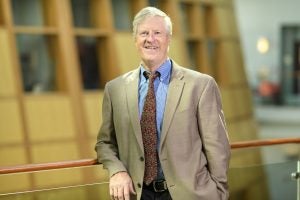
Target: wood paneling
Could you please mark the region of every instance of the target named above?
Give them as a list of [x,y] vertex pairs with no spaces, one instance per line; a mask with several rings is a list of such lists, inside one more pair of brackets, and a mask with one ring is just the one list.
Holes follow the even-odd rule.
[[16,95],[16,85],[15,80],[14,82],[15,77],[13,73],[12,60],[13,59],[10,53],[12,53],[8,50],[10,49],[9,42],[8,31],[2,27],[0,25],[0,97],[3,96],[12,96]]
[[170,48],[169,53],[170,58],[174,58],[177,63],[182,65],[186,67],[188,67],[190,66],[189,63],[187,56],[187,50],[186,46],[184,42],[180,37],[174,36],[173,36],[171,40]]
[[46,171],[39,173],[34,173],[34,179],[38,189],[47,188],[53,188],[65,185],[71,185],[82,184],[83,180],[83,175],[80,168],[77,169],[72,169],[54,170]]
[[116,53],[115,55],[118,60],[118,66],[120,69],[121,73],[124,73],[136,68],[140,63],[140,60],[138,56],[138,53],[135,46],[134,41],[132,34],[133,33],[124,33],[120,32],[122,33],[116,33],[115,35]]
[[20,145],[13,146],[5,146],[0,147],[0,164],[1,166],[16,165],[24,164],[28,163],[28,160],[26,158],[26,153],[24,150],[23,146],[18,146]]
[[[88,130],[87,132],[90,137],[93,138],[94,146],[96,137],[97,136],[101,121],[102,121],[102,106],[103,92],[92,92],[90,93],[86,93],[84,94],[84,98],[85,108],[88,125]],[[92,150],[94,148],[93,146]]]
[[74,111],[73,111],[70,99],[68,96],[60,95],[41,95],[34,96],[30,95],[25,98],[25,109],[28,126],[29,137],[31,142],[54,140],[63,139],[75,139],[76,130],[76,126],[74,116]]
[[0,2],[0,27],[4,25],[4,15],[3,17],[4,10],[3,6]]
[[13,98],[7,98],[5,99],[1,99],[0,102],[0,139],[1,137],[0,143],[0,147],[1,149],[1,145],[10,144],[21,144],[24,140],[24,134],[22,125],[22,121],[20,112],[20,108],[18,102]]
[[30,177],[30,175],[25,173],[20,173],[22,174],[7,175],[3,176],[3,174],[0,178],[0,185],[1,183],[0,192],[2,194],[10,193],[12,192],[27,191],[31,188]]

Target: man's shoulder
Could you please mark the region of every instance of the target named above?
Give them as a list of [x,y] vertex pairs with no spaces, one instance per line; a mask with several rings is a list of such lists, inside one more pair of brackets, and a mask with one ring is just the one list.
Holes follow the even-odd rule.
[[199,79],[205,81],[205,80],[208,81],[215,78],[213,78],[213,77],[208,74],[203,73],[198,71],[196,71],[187,67],[181,66],[176,64],[175,66],[174,64],[174,69],[177,73],[181,74],[187,79],[193,80],[194,79]]
[[120,75],[113,79],[108,82],[107,81],[107,85],[116,85],[116,84],[120,86],[120,84],[124,84],[128,82],[128,81],[135,80],[133,79],[137,78],[138,69],[133,69],[135,70],[132,70],[121,75]]

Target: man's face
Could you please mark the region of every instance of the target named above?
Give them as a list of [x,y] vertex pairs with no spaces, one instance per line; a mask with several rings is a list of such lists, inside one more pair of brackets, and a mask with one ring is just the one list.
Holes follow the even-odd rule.
[[137,34],[135,39],[135,43],[142,60],[148,67],[156,67],[161,64],[167,59],[168,55],[168,50],[170,41],[170,37],[167,31],[165,23],[163,18],[158,16],[154,16],[156,17],[151,17],[147,18],[138,26],[137,30]]

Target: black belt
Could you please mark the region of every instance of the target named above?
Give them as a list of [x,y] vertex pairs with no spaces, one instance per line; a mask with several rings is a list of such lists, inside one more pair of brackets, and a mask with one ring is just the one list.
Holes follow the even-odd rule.
[[165,180],[156,180],[152,182],[148,185],[147,186],[144,182],[143,187],[143,189],[145,189],[155,192],[163,192],[168,190],[167,183]]

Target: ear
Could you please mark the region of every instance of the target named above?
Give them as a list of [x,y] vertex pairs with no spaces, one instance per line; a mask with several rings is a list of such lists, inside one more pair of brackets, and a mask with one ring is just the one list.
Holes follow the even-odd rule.
[[168,43],[170,46],[171,43],[172,35],[168,35]]
[[134,42],[136,49],[138,47],[137,40],[135,36],[134,38]]
[[167,49],[168,53],[170,48],[172,36],[170,35],[168,35],[168,51]]

